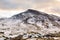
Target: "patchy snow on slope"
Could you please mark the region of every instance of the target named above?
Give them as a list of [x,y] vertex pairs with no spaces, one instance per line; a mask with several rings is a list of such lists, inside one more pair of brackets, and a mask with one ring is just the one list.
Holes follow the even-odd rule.
[[[6,19],[4,19],[2,21],[0,21],[0,33],[3,34],[2,36],[8,37],[9,38],[11,37],[12,38],[19,36],[19,35],[23,35],[23,37],[25,38],[25,36],[28,37],[30,35],[30,33],[37,33],[37,34],[33,34],[33,36],[32,37],[38,37],[38,35],[37,34],[39,34],[40,36],[43,36],[52,33],[53,35],[54,33],[59,33],[60,32],[60,17],[54,15],[47,14],[42,12],[38,12],[38,11],[30,9],[26,11],[16,15],[13,16],[9,18]],[[27,35],[24,35],[25,32]],[[32,35],[32,34],[31,35]]]

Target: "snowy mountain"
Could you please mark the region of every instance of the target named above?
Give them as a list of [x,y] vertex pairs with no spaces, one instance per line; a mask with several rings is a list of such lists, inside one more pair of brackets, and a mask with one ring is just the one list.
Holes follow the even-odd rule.
[[[2,35],[9,38],[11,37],[12,38],[16,37],[20,35],[23,35],[23,37],[25,33],[26,34],[30,35],[31,33],[31,36],[33,32],[33,35],[38,34],[37,37],[38,35],[43,36],[49,34],[59,33],[60,31],[60,17],[53,15],[48,14],[43,12],[40,12],[36,10],[30,9],[29,9],[24,12],[20,13],[16,15],[13,15],[13,16],[9,18],[3,19],[2,20],[0,19],[1,20],[0,23],[0,33],[4,34]],[[26,36],[26,38],[27,38],[27,37]]]

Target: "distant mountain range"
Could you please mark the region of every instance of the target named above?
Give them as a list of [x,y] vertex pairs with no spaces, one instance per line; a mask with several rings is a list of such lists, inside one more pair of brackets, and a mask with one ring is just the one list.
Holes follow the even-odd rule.
[[15,37],[12,35],[23,35],[25,33],[29,34],[30,33],[38,33],[42,35],[46,35],[51,33],[51,34],[55,33],[59,33],[60,31],[60,17],[53,15],[48,14],[43,12],[40,12],[36,10],[30,9],[29,9],[24,12],[20,13],[16,15],[13,15],[12,17],[4,19],[5,18],[0,19],[1,20],[0,23],[0,32],[4,32],[4,36],[9,37]]

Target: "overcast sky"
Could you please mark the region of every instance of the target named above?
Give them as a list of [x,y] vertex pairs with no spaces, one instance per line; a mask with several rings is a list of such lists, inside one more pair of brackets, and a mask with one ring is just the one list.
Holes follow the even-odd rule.
[[50,14],[50,12],[55,14],[58,13],[59,15],[60,11],[60,0],[0,0],[0,17],[9,17],[20,12],[24,10],[30,9],[31,7],[31,9],[40,10],[41,12],[41,10],[45,12],[49,12]]
[[[48,6],[49,6],[54,3],[52,2],[55,2],[55,0],[0,0],[0,8],[5,9],[24,9],[33,8],[37,8],[38,6],[38,8],[42,7],[42,9],[45,5],[45,7]],[[56,4],[54,4],[54,5],[55,5]]]

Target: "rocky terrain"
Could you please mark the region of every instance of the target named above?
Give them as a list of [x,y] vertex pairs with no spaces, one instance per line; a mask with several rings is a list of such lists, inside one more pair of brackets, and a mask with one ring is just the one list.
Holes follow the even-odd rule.
[[49,14],[42,12],[36,11],[38,10],[29,9],[27,10],[26,11],[12,16],[13,17],[7,18],[0,18],[0,40],[53,40],[57,39],[58,40],[59,39],[60,40],[59,37],[60,39],[60,17],[59,17],[55,15]]

